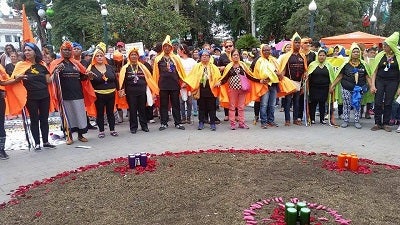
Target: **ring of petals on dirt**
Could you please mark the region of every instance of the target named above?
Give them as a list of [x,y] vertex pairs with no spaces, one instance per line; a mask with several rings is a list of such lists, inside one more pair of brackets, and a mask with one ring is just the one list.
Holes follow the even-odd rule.
[[[286,225],[285,218],[285,200],[281,197],[272,197],[274,198],[265,199],[251,204],[249,208],[243,210],[243,218],[247,225],[260,224],[260,222],[257,218],[257,210],[261,210],[265,206],[273,204],[276,204],[277,207],[273,210],[272,214],[267,218],[261,218],[262,223],[278,225]],[[351,222],[351,220],[343,218],[341,214],[335,210],[324,205],[316,203],[312,203],[305,201],[301,201],[297,198],[291,198],[290,201],[295,204],[298,202],[306,202],[308,208],[312,210],[317,210],[324,211],[329,214],[334,218],[335,223],[342,225],[349,225]],[[325,222],[329,222],[329,219],[325,217],[320,217],[316,218],[311,216],[310,221],[310,225],[321,225]]]

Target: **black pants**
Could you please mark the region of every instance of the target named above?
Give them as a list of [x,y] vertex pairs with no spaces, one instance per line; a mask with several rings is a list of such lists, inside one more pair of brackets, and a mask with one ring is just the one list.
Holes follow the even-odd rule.
[[6,137],[5,126],[4,127],[5,123],[5,112],[6,108],[5,99],[0,97],[0,137]]
[[136,131],[138,128],[138,114],[139,116],[139,122],[142,129],[148,128],[147,124],[146,111],[146,105],[147,99],[145,91],[143,94],[139,95],[133,95],[128,92],[126,98],[127,96],[127,100],[129,108],[129,117],[130,131]]
[[96,93],[97,98],[95,102],[96,112],[97,110],[96,121],[100,132],[104,132],[104,109],[105,109],[107,116],[110,131],[114,131],[115,127],[114,107],[115,105],[115,92],[108,94],[102,94]]
[[260,116],[260,112],[261,102],[259,101],[255,101],[254,104],[254,113],[255,117],[259,118],[258,117]]
[[179,97],[179,90],[160,90],[160,110],[161,124],[163,125],[167,125],[168,121],[168,108],[169,102],[171,102],[172,112],[173,117],[175,126],[176,125],[181,124],[180,106]]
[[154,118],[153,111],[154,107],[152,106],[146,106],[146,117],[147,121],[152,120]]
[[376,79],[376,85],[377,91],[375,95],[374,104],[375,104],[374,113],[375,124],[380,125],[389,125],[390,117],[391,119],[392,104],[399,84],[398,81],[388,80]]
[[322,122],[324,121],[325,113],[325,101],[310,101],[309,105],[310,107],[310,116],[311,120],[315,121],[316,108],[317,104],[319,107],[320,116],[319,114],[320,119],[320,122]]
[[299,119],[303,120],[304,106],[305,108],[304,101],[304,96],[305,98],[304,94],[300,94],[299,101],[298,115],[297,118],[293,118],[293,120]]
[[37,100],[27,99],[26,106],[30,115],[30,129],[36,145],[41,143],[40,142],[39,123],[40,121],[40,129],[42,136],[43,143],[47,143],[48,141],[49,127],[48,121],[49,113],[50,97],[46,98]]
[[215,105],[216,98],[214,97],[200,97],[197,101],[198,105],[198,109],[199,115],[198,113],[199,118],[199,122],[200,122],[204,123],[207,118],[206,115],[208,115],[210,120],[210,124],[215,124],[216,114],[216,103]]

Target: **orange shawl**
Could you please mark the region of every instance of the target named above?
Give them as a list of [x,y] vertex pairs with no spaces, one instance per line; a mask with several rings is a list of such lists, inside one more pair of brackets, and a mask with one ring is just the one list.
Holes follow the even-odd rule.
[[[264,94],[266,93],[266,85],[249,80],[251,89],[246,93],[245,106],[249,104],[251,101],[255,101],[256,100]],[[227,81],[225,84],[221,85],[220,90],[219,97],[220,105],[225,108],[229,108],[229,94],[228,96],[229,85]],[[251,72],[245,63],[240,61],[239,63],[243,70],[249,75],[253,77],[254,77],[253,73]],[[233,61],[225,67],[223,74],[220,79],[219,81],[220,81],[226,76],[233,65]]]
[[[21,113],[22,109],[26,104],[27,98],[27,91],[23,84],[23,80],[12,85],[6,86],[7,93],[7,97],[9,104],[9,114],[13,115],[17,115]],[[13,80],[17,76],[25,73],[29,69],[30,69],[33,64],[29,61],[19,61],[16,65],[11,77]],[[49,111],[51,112],[55,110],[54,98],[54,94],[52,85],[48,83],[48,89],[50,96],[50,104]],[[47,68],[46,64],[43,61],[39,63]]]
[[[174,63],[176,69],[181,80],[184,80],[186,76],[186,74],[182,65],[179,57],[172,53],[169,54],[169,55],[171,59]],[[159,79],[160,75],[159,73],[158,62],[162,59],[165,54],[163,51],[162,53],[155,58],[153,69],[153,76],[157,84],[158,84]]]
[[[96,96],[93,88],[89,79],[87,79],[81,81],[83,91],[85,108],[86,107],[87,108],[93,105],[96,99]],[[54,71],[57,66],[63,61],[64,61],[64,58],[58,58],[60,59],[53,60],[49,66],[50,70],[49,71],[52,75]],[[86,74],[86,68],[78,61],[74,59],[70,58],[69,61],[75,65],[81,73]],[[59,99],[57,99],[58,103]],[[96,115],[91,115],[94,116]]]

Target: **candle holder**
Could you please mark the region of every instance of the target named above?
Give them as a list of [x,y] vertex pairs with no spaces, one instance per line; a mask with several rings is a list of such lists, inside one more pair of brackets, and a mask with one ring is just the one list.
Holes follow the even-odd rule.
[[356,154],[352,153],[353,154],[348,154],[344,152],[343,152],[339,154],[337,158],[337,165],[339,169],[345,169],[355,171],[359,170],[358,169],[358,157]]

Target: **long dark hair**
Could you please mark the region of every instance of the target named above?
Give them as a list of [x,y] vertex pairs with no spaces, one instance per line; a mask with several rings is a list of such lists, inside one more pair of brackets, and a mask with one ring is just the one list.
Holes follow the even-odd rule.
[[[30,48],[34,51],[35,55],[35,61],[36,63],[40,63],[43,59],[43,56],[40,50],[37,46],[37,45],[33,43],[28,42],[24,44],[23,48],[24,50],[26,46]],[[22,56],[23,60],[26,60],[26,56],[24,55]]]

